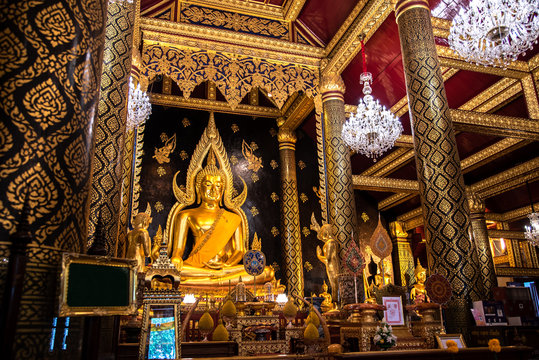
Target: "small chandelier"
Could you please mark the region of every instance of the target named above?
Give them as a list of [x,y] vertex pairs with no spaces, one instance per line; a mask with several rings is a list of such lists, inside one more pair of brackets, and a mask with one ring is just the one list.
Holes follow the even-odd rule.
[[363,91],[364,97],[360,100],[355,114],[351,114],[348,120],[343,125],[342,132],[342,136],[344,143],[355,152],[360,153],[372,159],[376,162],[376,159],[389,149],[393,147],[396,140],[401,134],[403,130],[402,125],[398,118],[373,98],[371,85],[373,80],[371,73],[367,72],[364,45],[361,40],[362,49],[363,67],[363,72],[360,76],[360,84],[363,84]]
[[528,181],[526,183],[529,197],[531,206],[531,212],[528,216],[531,226],[525,226],[525,236],[526,240],[530,241],[531,244],[539,248],[539,213],[535,212],[530,190]]
[[135,85],[132,78],[130,76],[129,89],[127,119],[127,130],[130,130],[136,128],[148,119],[151,113],[151,105],[149,97],[147,93],[141,90],[139,82]]
[[505,68],[520,55],[537,43],[537,38],[539,34],[539,9],[537,0],[472,0],[467,9],[461,8],[457,16],[453,19],[448,39],[450,48],[454,50],[468,62],[484,65],[496,66]]

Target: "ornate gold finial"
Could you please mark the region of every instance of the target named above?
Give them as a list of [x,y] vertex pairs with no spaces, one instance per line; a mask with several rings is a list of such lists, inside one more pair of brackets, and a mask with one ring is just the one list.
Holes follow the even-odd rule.
[[255,232],[253,240],[251,247],[252,251],[253,250],[261,251],[261,241],[258,237],[256,232]]
[[210,139],[212,139],[217,138],[218,134],[215,122],[214,116],[214,112],[210,112],[210,116],[207,128],[207,134]]
[[149,203],[147,203],[147,207],[145,211],[145,212],[149,218],[150,216],[151,218],[151,207]]
[[419,273],[424,272],[426,271],[424,267],[422,266],[420,261],[418,257],[417,262],[417,263],[414,273],[416,276],[416,278]]
[[468,202],[469,208],[471,213],[483,213],[485,210],[485,205],[484,201],[480,198],[480,196],[469,188],[466,188],[466,195]]
[[155,236],[154,237],[154,244],[161,244],[163,237],[163,233],[161,225],[159,225]]

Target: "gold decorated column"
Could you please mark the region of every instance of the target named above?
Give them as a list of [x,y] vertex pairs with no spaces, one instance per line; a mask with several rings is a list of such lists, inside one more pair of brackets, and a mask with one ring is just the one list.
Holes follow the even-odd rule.
[[354,292],[357,288],[359,302],[364,300],[363,287],[356,285],[364,283],[361,276],[355,279],[344,270],[346,262],[345,255],[350,246],[353,236],[356,242],[359,237],[357,223],[356,209],[352,179],[350,153],[342,138],[342,127],[345,120],[344,100],[343,95],[345,88],[343,80],[338,74],[331,73],[322,76],[320,88],[322,96],[323,114],[322,124],[324,136],[323,153],[326,170],[326,198],[328,221],[333,227],[336,238],[340,244],[341,266],[342,270],[339,276],[339,297],[341,304],[354,303],[356,297]]
[[281,221],[282,257],[284,261],[285,269],[285,274],[289,296],[294,295],[300,297],[304,297],[304,283],[301,239],[299,209],[299,200],[297,186],[295,152],[296,136],[292,130],[284,128],[280,128],[278,134],[280,158],[281,192]]
[[395,275],[396,285],[407,286],[411,286],[414,281],[415,271],[414,273],[415,267],[413,254],[408,233],[404,229],[404,224],[398,221],[390,222],[390,232],[393,243],[393,250],[392,254],[394,274]]
[[94,239],[95,226],[101,218],[102,233],[106,241],[106,250],[109,255],[116,256],[118,234],[119,230],[122,186],[122,154],[124,149],[126,128],[127,102],[131,64],[131,56],[133,40],[133,26],[135,14],[135,6],[132,2],[110,0],[108,5],[105,38],[105,45],[97,125],[95,129],[95,146],[93,162],[93,173],[90,212],[89,233],[89,245]]
[[[342,78],[336,74],[322,76],[321,89],[323,106],[324,152],[326,167],[328,222],[334,226],[335,235],[340,245],[341,258],[343,256],[354,234],[357,230],[357,220],[351,168],[350,153],[342,138],[342,127],[345,120],[344,99],[343,95],[345,88]],[[357,242],[359,233],[354,236]]]
[[[0,263],[0,296],[7,290],[2,306],[0,337],[2,358],[7,359],[80,358],[81,318],[71,318],[69,330],[65,337],[59,335],[65,323],[63,318],[58,318],[58,330],[56,338],[51,340],[52,325],[58,304],[57,289],[62,252],[84,252],[87,236],[87,214],[91,174],[92,144],[93,130],[96,119],[103,50],[103,38],[107,3],[101,0],[67,1],[54,0],[42,1],[1,1],[2,25],[0,55],[0,110],[2,114],[0,124],[0,235],[0,257],[10,259],[10,266],[17,266],[16,271],[6,274],[7,262]],[[21,231],[23,203],[28,205],[26,226],[32,242],[12,244],[16,233]],[[15,264],[25,262],[25,269]],[[10,292],[17,292],[17,302]],[[67,348],[61,351],[63,339]]]
[[478,300],[481,296],[478,285],[477,254],[467,232],[469,224],[467,203],[454,132],[436,50],[428,1],[424,0],[399,0],[395,6],[396,20],[398,25],[412,126],[413,130],[416,165],[427,240],[427,254],[429,261],[430,274],[437,273],[446,277],[452,286],[453,298],[449,305],[446,318],[449,332],[465,332],[471,322],[470,307],[470,300]]
[[472,234],[471,235],[475,244],[478,256],[479,278],[483,288],[482,299],[488,300],[492,298],[492,291],[495,286],[497,286],[497,281],[493,259],[491,252],[485,215],[485,203],[478,195],[470,190],[466,193],[470,210],[470,218]]

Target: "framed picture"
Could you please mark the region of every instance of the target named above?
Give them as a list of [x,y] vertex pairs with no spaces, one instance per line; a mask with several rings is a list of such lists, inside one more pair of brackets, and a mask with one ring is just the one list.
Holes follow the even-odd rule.
[[86,255],[74,253],[64,253],[62,260],[62,270],[60,284],[60,301],[59,316],[83,316],[128,315],[136,312],[135,294],[136,292],[137,264],[135,260]]
[[452,340],[456,342],[459,349],[465,348],[467,347],[463,338],[462,334],[435,334],[436,338],[439,348],[443,349],[447,349],[447,344],[446,344],[448,340]]
[[383,297],[382,299],[384,307],[386,305],[386,309],[384,312],[384,316],[387,324],[392,326],[397,325],[404,325],[404,321],[403,310],[402,304],[401,297]]

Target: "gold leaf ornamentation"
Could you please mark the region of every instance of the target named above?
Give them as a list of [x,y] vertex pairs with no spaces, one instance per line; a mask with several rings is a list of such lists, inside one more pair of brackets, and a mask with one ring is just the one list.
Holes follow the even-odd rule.
[[310,235],[310,231],[309,228],[304,226],[302,229],[302,232],[305,237],[309,236]]
[[257,216],[259,213],[258,209],[254,206],[252,207],[251,207],[250,211],[253,217]]
[[299,160],[298,163],[298,167],[302,170],[306,168],[306,165],[304,161],[303,160]]
[[257,235],[256,231],[252,242],[251,247],[252,250],[256,250],[261,251],[262,247],[261,240]]
[[240,32],[275,38],[284,40],[288,40],[289,26],[287,22],[247,15],[200,6],[195,5],[182,2],[181,13],[181,18],[182,22],[208,26]]
[[300,91],[307,96],[314,98],[318,93],[319,72],[317,67],[294,64],[280,63],[274,61],[241,55],[234,55],[212,50],[194,50],[156,43],[144,42],[143,55],[143,76],[153,80],[157,75],[170,76],[176,83],[182,92],[184,97],[189,98],[195,87],[205,81],[213,81],[221,92],[232,109],[236,108],[243,98],[255,87],[263,88],[272,95],[273,100],[280,109],[291,94]]
[[313,270],[313,266],[312,265],[309,261],[305,261],[304,266],[304,267],[307,272],[311,272],[309,271]]
[[272,137],[275,137],[278,133],[274,128],[270,128],[269,132]]
[[279,234],[280,233],[277,227],[273,226],[271,229],[271,232],[274,237],[277,237]]
[[73,142],[69,144],[64,154],[64,159],[66,166],[74,180],[77,186],[81,184],[84,179],[84,174],[88,173],[89,162],[88,164],[87,149],[85,143],[81,135],[79,135]]
[[160,138],[163,143],[167,143],[166,142],[169,138],[167,134],[163,132],[162,134],[161,132]]
[[170,155],[174,150],[176,146],[176,134],[173,135],[173,136],[166,140],[164,146],[160,148],[155,148],[154,154],[153,158],[155,158],[159,164],[168,163],[170,162]]
[[238,125],[234,123],[234,124],[231,125],[231,128],[234,133],[237,133],[239,131],[239,127]]
[[230,163],[235,166],[236,165],[238,164],[238,160],[236,156],[234,155],[233,154],[230,158]]
[[274,170],[279,166],[277,161],[275,160],[271,160],[270,165]]
[[370,220],[369,216],[364,212],[362,212],[361,217],[364,222],[366,222]]
[[308,197],[307,196],[305,193],[301,193],[300,195],[300,199],[302,202],[303,203],[307,202],[308,201]]
[[255,183],[259,180],[259,176],[255,173],[252,173],[251,176],[252,181]]
[[164,210],[164,208],[163,204],[159,201],[157,201],[154,206],[155,209],[157,213],[159,213]]
[[[254,155],[252,151],[256,150],[252,145],[254,144],[257,149],[259,147],[253,142],[249,146],[243,139],[242,146],[242,153],[245,158],[248,162],[248,164],[247,168],[255,173],[259,171],[260,168],[263,168],[262,162],[262,158],[260,156],[260,158]],[[256,178],[257,178],[258,181],[258,175]]]
[[252,151],[256,151],[258,148],[258,144],[257,146],[256,142],[252,141],[254,142],[249,143],[251,144],[249,145],[252,150]]
[[160,166],[157,169],[157,173],[159,177],[161,177],[165,175],[166,175],[166,171],[164,167]]
[[52,46],[56,47],[60,45],[67,44],[75,38],[75,28],[71,18],[61,2],[54,3],[54,5],[47,7],[36,14],[35,18],[35,22],[41,34],[50,42]]
[[7,26],[4,30],[0,31],[0,43],[4,49],[9,49],[9,51],[3,51],[0,60],[0,73],[5,74],[15,69],[24,63],[27,59],[27,51],[25,47],[22,43]]
[[190,126],[191,124],[188,118],[187,119],[186,117],[182,119],[182,124],[184,128]]
[[184,161],[188,159],[189,157],[188,153],[184,150],[181,150],[180,153],[180,158]]
[[55,208],[58,203],[59,195],[57,189],[50,176],[45,172],[40,163],[38,163],[15,178],[7,187],[7,198],[10,204],[16,209],[21,210],[26,197],[29,204],[30,210],[29,222],[31,223],[40,218],[50,213]]
[[278,201],[279,200],[279,196],[274,192],[272,192],[270,196],[272,200],[274,203]]
[[33,117],[43,130],[47,129],[50,126],[60,123],[67,116],[67,105],[56,83],[51,78],[47,78],[45,81],[39,84],[26,93],[23,100],[23,103],[29,115]]

